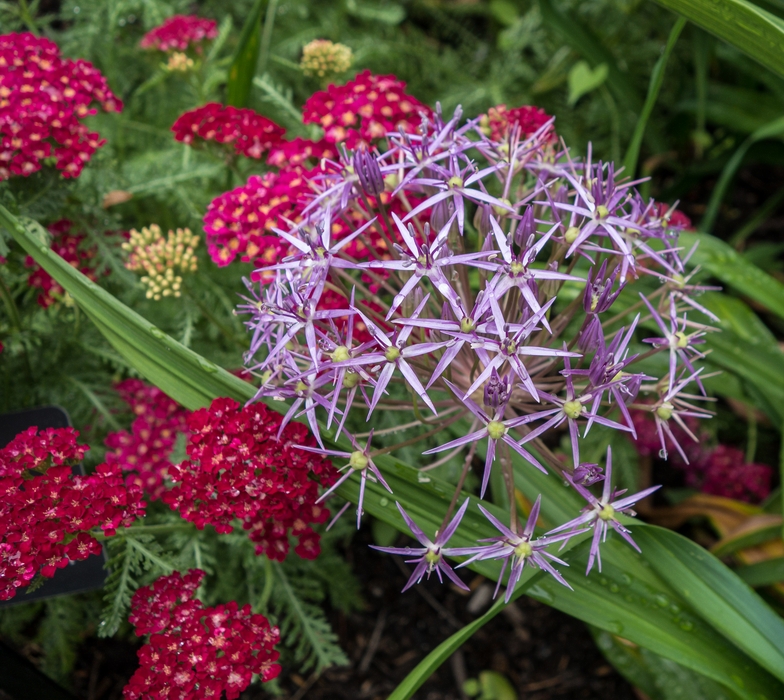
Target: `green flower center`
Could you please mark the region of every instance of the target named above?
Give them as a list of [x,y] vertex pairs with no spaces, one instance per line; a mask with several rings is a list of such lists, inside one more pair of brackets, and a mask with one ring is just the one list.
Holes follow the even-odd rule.
[[332,353],[330,356],[334,362],[340,362],[347,361],[350,357],[350,353],[349,349],[345,346],[338,346]]
[[510,270],[512,274],[517,275],[522,274],[526,270],[525,266],[521,263],[517,261],[510,263]]
[[604,505],[598,514],[599,518],[605,521],[614,520],[615,510],[609,505]]
[[515,556],[521,559],[523,559],[529,556],[533,553],[533,548],[530,542],[522,542],[514,548],[514,552]]
[[506,434],[507,430],[506,426],[502,422],[498,421],[491,421],[487,426],[488,434],[491,439],[496,440],[500,439]]
[[610,213],[608,208],[603,205],[597,205],[595,212],[595,219],[604,219],[608,217]]
[[360,380],[360,375],[355,372],[348,372],[344,375],[343,382],[343,386],[348,389],[356,387]]
[[468,333],[475,329],[475,323],[470,317],[465,317],[461,320],[460,325],[461,331],[464,333]]
[[567,418],[572,419],[577,419],[581,414],[583,410],[583,405],[580,401],[576,400],[572,400],[570,401],[566,401],[563,405],[563,411]]
[[452,176],[447,182],[448,188],[463,188],[464,182],[462,178],[458,176]]
[[511,202],[505,198],[501,198],[499,201],[508,206],[508,208],[500,205],[496,204],[492,206],[493,212],[499,217],[504,215],[510,213],[511,206]]
[[580,229],[577,227],[569,227],[565,233],[564,236],[565,241],[570,244],[574,242],[580,234]]
[[295,390],[298,393],[302,393],[307,391],[309,386],[302,381],[298,381],[296,385]]
[[656,409],[656,413],[659,418],[666,421],[670,420],[673,414],[674,410],[674,406],[669,402],[665,402],[660,406]]
[[393,362],[397,360],[400,356],[400,351],[396,346],[391,346],[386,349],[384,354],[385,358],[388,362]]
[[437,564],[441,558],[441,553],[435,550],[428,549],[424,557],[430,566]]
[[679,331],[674,334],[674,338],[676,339],[676,347],[682,349],[688,347],[689,342],[689,338],[683,331]]
[[369,460],[367,456],[361,451],[355,451],[351,453],[349,461],[349,465],[352,469],[360,471],[364,469],[368,466]]

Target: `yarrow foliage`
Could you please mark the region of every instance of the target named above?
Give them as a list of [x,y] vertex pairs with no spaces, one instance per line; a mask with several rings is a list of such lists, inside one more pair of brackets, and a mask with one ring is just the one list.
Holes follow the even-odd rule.
[[148,385],[137,379],[126,379],[116,385],[115,389],[131,409],[135,417],[129,431],[120,431],[109,433],[105,441],[107,450],[106,461],[111,464],[117,464],[126,475],[126,481],[142,489],[153,500],[159,499],[163,494],[172,464],[169,459],[178,435],[186,432],[189,412],[163,393],[159,388]]
[[140,43],[141,48],[154,49],[165,52],[178,51],[182,52],[192,48],[201,53],[204,42],[217,38],[217,23],[213,20],[191,15],[175,15],[145,34]]
[[172,127],[176,140],[196,146],[201,141],[211,141],[232,146],[235,153],[249,158],[260,159],[264,153],[281,140],[284,133],[284,129],[265,117],[250,109],[225,106],[215,103],[210,103],[185,113],[178,118]]
[[209,524],[222,533],[231,532],[233,519],[241,519],[258,552],[281,562],[289,551],[289,534],[297,538],[296,553],[306,559],[315,558],[320,552],[318,535],[310,526],[325,522],[329,514],[327,509],[317,504],[319,484],[329,486],[336,477],[330,462],[296,448],[300,446],[311,446],[316,443],[303,425],[294,422],[283,427],[280,415],[259,404],[242,408],[232,399],[216,399],[209,408],[196,411],[187,418],[190,436],[187,452],[189,460],[172,468],[170,473],[174,486],[163,495],[163,500],[200,529]]
[[37,573],[48,578],[71,561],[82,560],[101,552],[101,545],[89,532],[98,527],[107,535],[113,535],[120,526],[128,527],[135,519],[144,515],[144,504],[141,499],[141,489],[125,485],[119,466],[103,463],[89,476],[75,475],[71,467],[79,462],[88,448],[77,444],[78,433],[71,428],[39,430],[33,427],[16,436],[5,448],[0,449],[0,600],[12,599],[19,587],[29,585]]
[[44,163],[51,162],[66,178],[79,176],[85,163],[104,142],[97,133],[90,131],[80,120],[97,113],[97,106],[108,112],[122,111],[122,102],[112,93],[100,72],[87,61],[63,59],[56,44],[49,40],[29,33],[0,35],[0,181],[15,176],[28,176],[40,169]]
[[149,640],[138,652],[140,666],[124,689],[124,699],[129,700],[189,700],[194,697],[218,700],[223,697],[233,700],[250,684],[253,674],[258,674],[265,683],[280,674],[280,667],[276,662],[280,654],[274,648],[280,638],[279,630],[260,614],[252,614],[249,604],[239,608],[235,602],[211,607],[205,606],[194,597],[206,573],[195,568],[184,575],[177,572],[157,579],[153,584],[139,589],[132,598],[130,619],[138,636],[150,635]]
[[187,228],[174,231],[170,230],[165,238],[158,224],[152,224],[148,227],[144,227],[141,232],[134,229],[130,230],[129,240],[121,246],[130,254],[124,266],[130,270],[144,273],[140,281],[148,288],[146,296],[155,300],[170,296],[177,297],[181,296],[182,277],[179,273],[195,272],[198,268],[198,261],[195,255],[195,249],[200,239]]
[[[553,120],[535,107],[492,109],[485,117],[464,121],[459,108],[450,119],[419,104],[394,77],[362,73],[346,85],[315,94],[304,106],[304,122],[321,124],[327,141],[341,144],[339,156],[307,175],[295,216],[282,216],[266,230],[278,237],[265,245],[280,262],[259,265],[240,312],[247,314],[251,340],[246,364],[263,382],[256,396],[291,400],[287,418],[305,414],[318,439],[317,414],[344,431],[349,413],[364,412],[369,423],[377,410],[409,411],[421,421],[422,438],[437,440],[447,426],[463,420],[462,436],[429,448],[424,454],[446,453],[430,469],[467,450],[463,479],[477,449],[485,449],[482,493],[495,470],[503,469],[506,484],[513,484],[512,458],[563,476],[590,505],[588,514],[535,540],[531,524],[521,531],[513,519],[493,553],[510,559],[515,582],[526,559],[555,575],[545,548],[595,527],[591,561],[600,562],[599,546],[611,529],[633,543],[614,516],[653,491],[622,497],[607,484],[600,499],[587,489],[604,478],[599,467],[582,463],[580,442],[595,424],[636,436],[630,409],[648,406],[662,440],[688,417],[708,417],[697,346],[710,329],[697,319],[715,317],[696,300],[704,288],[685,269],[692,252],[682,256],[673,209],[643,198],[630,183],[617,178],[612,164],[576,159],[554,139]],[[375,454],[349,431],[355,453],[313,448],[310,452],[345,457],[360,480],[358,523],[367,480],[384,483],[380,471],[371,468]],[[236,203],[243,222],[265,217],[279,201],[262,192]],[[667,372],[653,377],[636,367],[640,339],[649,343],[650,354],[668,352]],[[642,312],[621,328],[611,310],[627,289]],[[547,432],[565,430],[571,445],[571,459],[564,464],[541,438]],[[660,338],[639,339],[638,326],[651,320],[663,333]],[[445,516],[437,544],[441,549],[454,504]],[[228,199],[217,220],[231,216]],[[375,230],[380,244],[367,244]],[[365,243],[365,257],[352,248]],[[409,523],[420,543],[424,536]],[[635,404],[640,393],[649,404]]]

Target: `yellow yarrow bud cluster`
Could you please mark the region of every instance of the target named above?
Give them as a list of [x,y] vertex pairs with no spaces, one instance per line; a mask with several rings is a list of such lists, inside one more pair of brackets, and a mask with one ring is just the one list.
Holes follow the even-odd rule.
[[328,40],[314,40],[306,45],[303,49],[303,53],[300,65],[305,76],[323,78],[338,75],[345,72],[352,66],[353,54],[349,47],[339,43],[334,43]]
[[173,71],[185,72],[193,68],[195,62],[185,54],[181,52],[173,52],[169,57],[168,62],[166,65],[166,70]]
[[144,273],[140,280],[148,288],[146,297],[156,300],[169,296],[179,297],[183,278],[177,273],[195,272],[197,268],[197,260],[194,251],[200,239],[187,228],[169,232],[165,238],[158,224],[153,224],[148,227],[144,227],[141,231],[131,230],[129,241],[123,244],[122,248],[130,254],[124,266],[131,271]]

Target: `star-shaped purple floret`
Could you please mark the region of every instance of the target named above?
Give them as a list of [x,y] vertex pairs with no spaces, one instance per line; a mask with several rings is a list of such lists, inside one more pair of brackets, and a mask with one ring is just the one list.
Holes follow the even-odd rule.
[[403,592],[422,580],[425,575],[429,578],[434,571],[438,574],[439,581],[443,583],[443,573],[456,585],[465,590],[470,590],[454,572],[450,566],[444,561],[444,556],[459,555],[465,553],[463,549],[448,549],[444,547],[457,529],[469,503],[469,499],[466,499],[449,524],[440,532],[436,532],[435,542],[431,541],[407,513],[399,503],[396,504],[405,522],[414,536],[423,548],[415,548],[407,547],[403,548],[370,546],[375,549],[387,553],[412,557],[405,563],[415,563],[416,567],[404,588]]

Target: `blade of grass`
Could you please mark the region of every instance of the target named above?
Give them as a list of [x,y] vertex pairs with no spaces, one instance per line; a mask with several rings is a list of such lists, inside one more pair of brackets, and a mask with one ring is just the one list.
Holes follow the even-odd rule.
[[226,94],[226,104],[238,107],[247,107],[252,81],[256,72],[260,50],[261,19],[267,0],[256,0],[244,24],[237,47],[229,71]]

